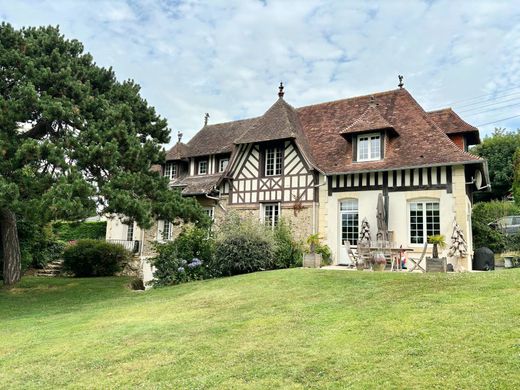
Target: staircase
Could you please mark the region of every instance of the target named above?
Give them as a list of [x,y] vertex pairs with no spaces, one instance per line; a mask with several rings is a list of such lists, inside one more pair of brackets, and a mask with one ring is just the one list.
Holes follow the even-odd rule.
[[39,276],[54,277],[59,276],[62,272],[63,264],[63,260],[59,259],[61,260],[55,260],[48,263],[43,269],[39,270],[38,271],[36,275]]

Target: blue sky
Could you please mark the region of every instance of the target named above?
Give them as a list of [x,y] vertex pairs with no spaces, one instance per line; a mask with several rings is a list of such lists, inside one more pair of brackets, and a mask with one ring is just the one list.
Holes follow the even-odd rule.
[[[27,1],[0,0],[0,19],[16,26],[59,25],[66,37],[80,39],[99,65],[113,67],[119,79],[133,79],[142,86],[142,94],[168,122],[173,131],[182,130],[187,141],[202,126],[205,111],[210,113],[210,123],[261,115],[275,101],[278,83],[283,80],[286,86],[286,100],[295,107],[397,88],[397,74],[404,74],[405,86],[425,109],[430,110],[451,106],[470,124],[479,125],[520,114],[520,7],[513,1],[291,1],[148,1],[144,0],[84,1],[77,0]],[[512,119],[480,126],[483,136],[497,126],[513,129],[520,128],[520,115]]]

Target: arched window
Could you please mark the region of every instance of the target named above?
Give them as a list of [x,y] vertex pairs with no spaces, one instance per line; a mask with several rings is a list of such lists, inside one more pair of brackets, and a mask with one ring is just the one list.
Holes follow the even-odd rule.
[[347,199],[340,202],[340,213],[341,235],[341,243],[348,240],[351,245],[357,245],[359,230],[358,199]]

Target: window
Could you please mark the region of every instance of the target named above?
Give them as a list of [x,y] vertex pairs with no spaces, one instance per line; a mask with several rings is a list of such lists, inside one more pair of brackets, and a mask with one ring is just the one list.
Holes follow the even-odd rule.
[[206,160],[202,160],[198,162],[198,174],[200,175],[204,175],[208,173],[208,161]]
[[224,172],[229,162],[229,160],[228,158],[224,158],[219,160],[219,172]]
[[357,149],[357,161],[373,161],[381,159],[381,134],[370,134],[368,135],[362,135],[358,136]]
[[133,241],[134,231],[134,225],[133,223],[129,223],[127,226],[127,235],[126,240],[129,241]]
[[341,202],[340,205],[341,231],[341,243],[348,240],[352,246],[358,245],[357,244],[359,233],[359,222],[358,207],[358,203],[357,199],[348,199]]
[[166,163],[165,166],[164,172],[164,176],[168,177],[170,180],[177,176],[177,165],[174,163]]
[[214,220],[214,207],[208,207],[204,208],[204,210],[208,216],[209,216],[211,220]]
[[440,234],[440,219],[439,202],[435,201],[421,201],[410,203],[410,244],[424,244],[426,241],[428,236]]
[[167,221],[163,221],[162,239],[165,240],[171,240],[172,237],[173,227],[172,223]]
[[264,222],[266,226],[273,228],[278,224],[280,212],[280,208],[278,203],[271,203],[267,204],[263,204],[263,222]]
[[277,147],[273,147],[275,148],[270,148],[266,149],[265,154],[265,176],[273,176],[282,174],[282,149]]

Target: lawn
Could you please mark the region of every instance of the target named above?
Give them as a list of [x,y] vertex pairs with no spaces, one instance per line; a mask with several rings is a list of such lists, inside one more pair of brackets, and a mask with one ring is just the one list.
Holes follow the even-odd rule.
[[127,278],[53,279],[27,277],[12,291],[0,290],[0,388],[167,388],[186,389],[209,388],[368,388],[511,389],[520,387],[520,270],[484,273],[444,274],[402,274],[290,269],[198,282],[144,292],[130,291]]

